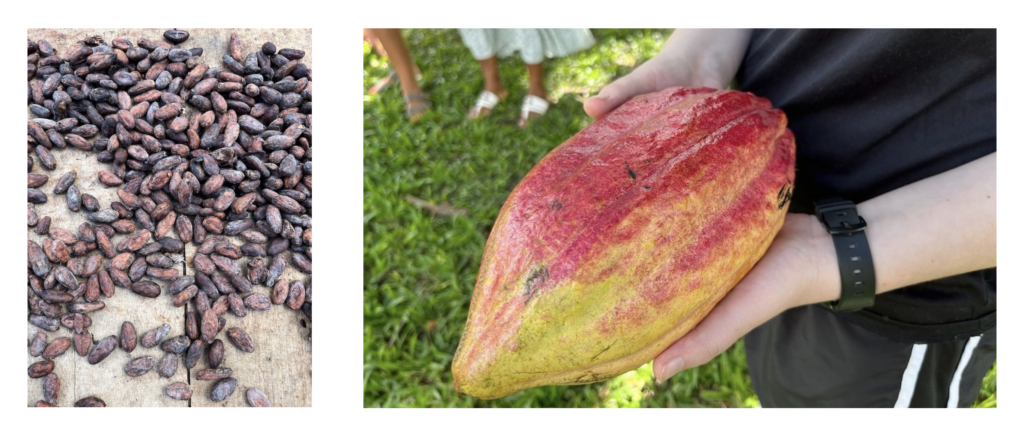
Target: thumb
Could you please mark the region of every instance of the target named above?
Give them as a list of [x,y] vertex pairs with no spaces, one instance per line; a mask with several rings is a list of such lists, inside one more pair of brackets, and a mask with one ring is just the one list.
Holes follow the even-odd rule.
[[649,64],[644,64],[633,72],[616,80],[602,89],[597,96],[589,98],[584,101],[584,111],[593,118],[597,118],[611,111],[632,97],[641,94],[657,91],[657,81],[652,78],[648,68],[643,68]]
[[751,287],[739,287],[734,289],[692,330],[665,350],[655,358],[653,367],[658,381],[663,381],[684,370],[705,364],[724,351],[744,335],[779,312],[774,303],[762,296],[770,296],[771,292],[757,292]]

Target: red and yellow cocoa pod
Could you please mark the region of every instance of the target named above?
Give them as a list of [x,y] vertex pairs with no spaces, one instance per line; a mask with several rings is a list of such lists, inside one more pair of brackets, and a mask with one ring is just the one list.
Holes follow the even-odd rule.
[[452,367],[456,390],[479,398],[498,398],[533,386],[590,383],[614,377],[646,363],[693,328],[760,259],[783,224],[794,177],[795,143],[785,115],[766,100],[744,92],[694,88],[674,88],[636,97],[600,119],[552,151],[529,172],[510,195],[499,214],[485,248],[467,322]]

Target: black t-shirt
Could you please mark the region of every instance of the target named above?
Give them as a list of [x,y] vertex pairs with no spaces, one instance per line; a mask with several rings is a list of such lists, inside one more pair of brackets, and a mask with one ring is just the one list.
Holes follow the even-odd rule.
[[[996,30],[827,30],[755,30],[737,77],[739,88],[767,98],[786,113],[796,138],[797,168],[791,212],[813,213],[813,201],[838,195],[858,203],[959,166],[996,151]],[[977,334],[995,325],[996,295],[996,268],[926,282],[877,296],[874,307],[842,316],[878,333],[908,341],[935,341]]]

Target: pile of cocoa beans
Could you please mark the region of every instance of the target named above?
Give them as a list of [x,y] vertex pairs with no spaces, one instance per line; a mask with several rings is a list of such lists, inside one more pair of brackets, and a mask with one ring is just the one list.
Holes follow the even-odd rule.
[[[45,237],[43,244],[28,241],[28,322],[40,329],[30,342],[29,353],[42,359],[28,367],[29,377],[44,378],[42,406],[54,406],[60,386],[52,359],[70,348],[95,366],[118,348],[130,353],[137,345],[161,348],[165,358],[139,357],[124,367],[129,376],[142,376],[155,367],[162,377],[172,377],[180,359],[191,370],[205,354],[210,366],[195,373],[197,379],[218,380],[209,396],[221,402],[233,393],[237,384],[230,369],[221,367],[224,343],[216,337],[226,328],[226,339],[242,351],[253,352],[256,345],[242,328],[227,326],[226,312],[240,317],[278,305],[302,311],[311,324],[311,282],[281,280],[287,264],[304,273],[312,274],[312,70],[302,63],[305,51],[266,44],[247,54],[239,35],[231,34],[222,69],[205,64],[202,48],[178,48],[190,36],[186,30],[167,30],[163,40],[87,38],[59,52],[45,40],[28,41],[28,226]],[[175,307],[186,307],[185,335],[166,339],[170,326],[164,323],[138,337],[131,321],[97,342],[92,338],[90,313],[104,309],[104,299],[114,298],[118,287]],[[90,153],[108,168],[95,175],[101,184],[117,189],[118,200],[104,207],[94,195],[78,190],[76,171],[64,171],[51,150],[70,147]],[[33,205],[47,202],[49,195],[65,195],[69,211],[85,214],[87,221],[74,230],[53,227],[50,217],[38,217]],[[161,393],[178,400],[190,400],[191,386],[174,382]],[[251,406],[271,405],[263,391],[253,388],[246,395]],[[197,254],[181,275],[186,244],[196,244]],[[98,397],[78,399],[74,406],[106,406]],[[38,190],[53,174],[59,177],[51,194]],[[63,326],[74,336],[49,339],[44,331],[60,332]],[[271,287],[270,296],[254,291],[254,283]]]

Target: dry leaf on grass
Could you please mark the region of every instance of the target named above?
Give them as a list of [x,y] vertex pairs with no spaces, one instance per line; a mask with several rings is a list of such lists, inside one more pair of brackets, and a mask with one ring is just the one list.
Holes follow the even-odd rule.
[[466,215],[467,211],[463,209],[456,208],[447,203],[435,204],[419,198],[406,194],[405,199],[413,205],[437,215],[449,216]]

